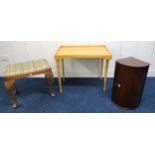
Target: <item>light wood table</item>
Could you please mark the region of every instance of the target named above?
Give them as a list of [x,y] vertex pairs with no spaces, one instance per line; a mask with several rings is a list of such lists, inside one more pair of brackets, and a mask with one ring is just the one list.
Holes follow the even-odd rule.
[[101,62],[101,68],[100,77],[102,80],[102,74],[104,66],[104,59],[106,63],[105,65],[104,80],[104,84],[103,88],[105,92],[106,90],[107,77],[109,62],[109,60],[112,59],[112,56],[110,52],[106,46],[104,45],[96,45],[94,46],[60,46],[58,50],[55,55],[55,56],[57,71],[59,86],[60,93],[62,93],[63,89],[62,88],[61,76],[60,71],[60,65],[62,65],[62,73],[63,79],[65,78],[64,71],[64,59],[67,58],[90,58],[99,59]]

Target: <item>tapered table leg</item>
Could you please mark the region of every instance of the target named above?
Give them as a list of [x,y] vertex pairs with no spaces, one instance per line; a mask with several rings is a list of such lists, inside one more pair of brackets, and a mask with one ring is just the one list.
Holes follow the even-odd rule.
[[101,59],[101,69],[100,76],[100,80],[102,80],[103,71],[104,65],[104,59]]
[[64,67],[64,59],[62,59],[62,74],[63,80],[65,80],[65,76]]
[[60,60],[56,60],[57,74],[58,78],[59,88],[60,93],[62,93],[63,89],[62,88],[61,76],[60,71]]
[[107,77],[109,64],[109,60],[106,60],[106,63],[104,75],[104,92],[106,92],[107,82]]

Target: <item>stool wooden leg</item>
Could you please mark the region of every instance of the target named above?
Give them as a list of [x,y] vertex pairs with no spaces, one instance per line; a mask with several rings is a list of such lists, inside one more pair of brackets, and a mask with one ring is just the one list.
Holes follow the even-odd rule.
[[17,101],[15,92],[12,90],[15,85],[14,86],[15,81],[13,80],[7,80],[9,81],[5,81],[5,87],[6,89],[9,93],[13,99],[13,108],[17,108],[18,106],[18,101]]
[[17,88],[15,83],[14,82],[13,89],[15,90],[13,90],[15,94],[18,94],[19,92]]
[[49,83],[48,78],[48,74],[45,74],[45,83],[48,84]]
[[52,89],[53,87],[53,82],[54,78],[53,73],[51,70],[48,74],[49,81],[50,89],[50,94],[51,96],[55,96],[55,94],[54,94]]

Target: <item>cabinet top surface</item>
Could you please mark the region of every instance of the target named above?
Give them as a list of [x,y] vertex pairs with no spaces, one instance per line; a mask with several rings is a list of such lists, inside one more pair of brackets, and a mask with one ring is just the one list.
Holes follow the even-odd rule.
[[131,67],[148,67],[150,64],[141,60],[131,57],[127,57],[129,58],[125,58],[117,60],[116,62],[123,65]]
[[99,45],[89,46],[83,45],[85,46],[60,46],[58,50],[55,55],[56,60],[57,59],[62,58],[100,58],[111,59],[112,57],[111,53],[110,52],[106,46],[104,45]]

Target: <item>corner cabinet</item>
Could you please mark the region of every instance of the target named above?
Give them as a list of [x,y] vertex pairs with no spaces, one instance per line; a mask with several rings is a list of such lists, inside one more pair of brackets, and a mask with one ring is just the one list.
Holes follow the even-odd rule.
[[138,106],[139,106],[142,96],[146,78],[147,76],[148,69],[150,64],[140,60],[136,59],[132,57],[128,57],[130,58],[119,59],[121,60],[116,61],[114,78],[112,94],[112,99],[114,103],[124,108],[128,109],[132,109],[137,107]]

